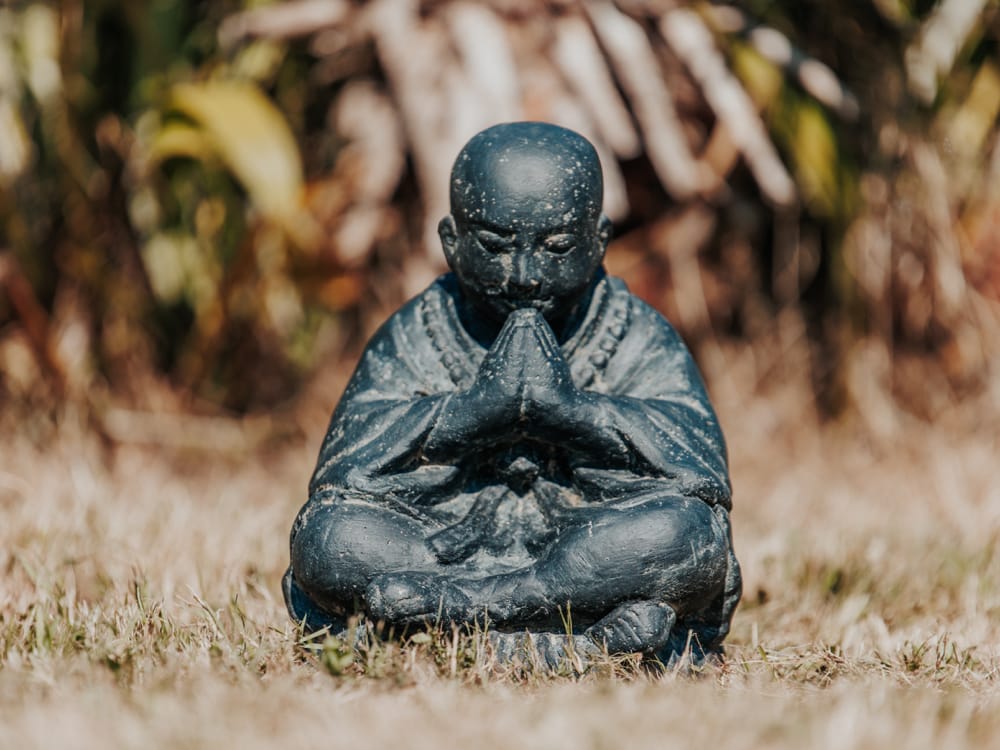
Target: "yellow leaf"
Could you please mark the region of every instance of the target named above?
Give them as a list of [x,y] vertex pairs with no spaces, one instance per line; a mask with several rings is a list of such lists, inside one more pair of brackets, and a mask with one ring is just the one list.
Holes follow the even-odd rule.
[[980,66],[965,100],[953,117],[947,132],[952,147],[968,158],[978,154],[993,129],[1000,111],[1000,70],[988,60]]
[[178,157],[183,157],[201,160],[208,160],[214,156],[213,144],[208,140],[201,129],[183,123],[171,123],[164,126],[156,135],[150,147],[149,157],[155,162]]
[[[303,179],[301,160],[295,140],[282,114],[254,84],[236,81],[215,81],[195,84],[179,84],[173,88],[171,100],[173,107],[195,121],[201,128],[213,151],[245,188],[255,206],[266,216],[281,225],[299,242],[307,238],[312,225],[302,209]],[[176,144],[193,146],[194,142],[187,133],[173,136]]]
[[836,138],[822,110],[814,102],[805,102],[797,107],[794,132],[791,145],[796,169],[796,176],[806,198],[815,211],[823,215],[830,216],[836,213],[839,201],[839,154]]
[[748,93],[758,108],[765,109],[773,102],[780,92],[784,84],[784,78],[780,69],[750,46],[738,42],[732,44],[731,50],[733,70],[743,83]]

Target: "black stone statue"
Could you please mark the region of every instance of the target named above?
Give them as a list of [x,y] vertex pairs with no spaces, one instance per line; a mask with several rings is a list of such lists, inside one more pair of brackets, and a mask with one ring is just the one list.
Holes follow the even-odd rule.
[[439,232],[450,271],[392,316],[371,340],[331,420],[304,505],[291,531],[291,563],[283,582],[291,617],[311,628],[343,629],[352,613],[396,626],[427,623],[486,623],[501,651],[526,636],[548,662],[558,661],[572,630],[577,651],[641,652],[669,659],[688,646],[700,655],[719,650],[742,590],[730,532],[731,494],[723,436],[692,357],[668,322],[603,271],[602,262],[612,226],[602,213],[602,175],[594,147],[579,134],[548,124],[530,122],[497,125],[474,136],[457,157],[451,176],[451,214],[440,221]]

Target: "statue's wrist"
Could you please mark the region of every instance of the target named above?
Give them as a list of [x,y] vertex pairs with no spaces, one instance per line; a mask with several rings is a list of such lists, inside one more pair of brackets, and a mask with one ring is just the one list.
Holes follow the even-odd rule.
[[479,444],[484,437],[493,436],[501,426],[498,420],[493,418],[487,406],[487,401],[473,391],[457,391],[446,395],[437,423],[428,436],[428,447],[432,450],[456,450],[463,453]]
[[578,432],[586,422],[591,422],[599,416],[601,411],[600,407],[590,395],[582,391],[574,390],[573,392],[565,393],[557,400],[535,401],[528,412],[526,424],[531,432],[543,438],[554,433],[558,434]]

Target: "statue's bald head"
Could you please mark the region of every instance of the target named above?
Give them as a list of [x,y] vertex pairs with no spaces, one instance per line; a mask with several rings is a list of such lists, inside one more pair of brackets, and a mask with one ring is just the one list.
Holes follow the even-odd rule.
[[450,188],[452,214],[442,219],[439,228],[443,249],[466,300],[487,318],[501,323],[512,310],[527,307],[538,309],[555,329],[560,329],[585,298],[599,271],[610,233],[610,222],[601,213],[603,190],[601,167],[594,147],[585,138],[572,131],[546,123],[524,122],[496,125],[474,136],[460,152],[453,167]]
[[603,194],[602,174],[597,154],[591,143],[573,131],[550,124],[538,122],[518,122],[496,125],[475,135],[460,152],[452,168],[450,192],[452,214],[458,222],[475,221],[513,229],[526,222],[549,221],[554,213],[564,215],[567,223],[583,220],[597,221],[600,216]]

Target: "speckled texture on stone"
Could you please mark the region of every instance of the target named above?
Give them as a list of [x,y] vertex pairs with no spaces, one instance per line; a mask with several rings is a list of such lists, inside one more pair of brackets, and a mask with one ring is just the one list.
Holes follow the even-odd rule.
[[599,162],[591,144],[576,133],[540,122],[497,125],[475,136],[456,158],[451,185],[452,212],[439,224],[443,248],[452,270],[394,314],[372,338],[331,420],[310,487],[310,497],[293,525],[285,595],[290,614],[313,628],[342,628],[352,613],[398,626],[440,622],[488,624],[501,658],[528,642],[552,665],[572,640],[579,656],[601,652],[641,652],[670,660],[687,647],[708,654],[720,649],[742,589],[730,531],[731,496],[724,439],[691,356],[669,323],[602,270],[611,224],[600,213],[602,190]]

